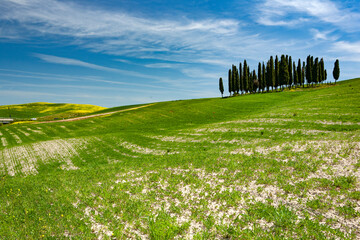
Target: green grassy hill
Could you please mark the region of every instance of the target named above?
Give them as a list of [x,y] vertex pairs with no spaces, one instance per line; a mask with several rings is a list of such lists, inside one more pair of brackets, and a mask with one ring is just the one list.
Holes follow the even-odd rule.
[[216,238],[239,239],[287,238],[320,239],[330,238],[355,239],[360,237],[360,96],[360,79],[354,79],[331,86],[243,96],[222,99],[218,98],[155,103],[148,107],[75,122],[12,125],[0,127],[0,203],[0,236],[6,239],[41,238],[108,239],[145,238],[156,239],[212,239]]
[[6,105],[0,106],[0,118],[8,118],[10,114],[12,118],[19,119],[23,119],[38,118],[44,120],[52,120],[55,118],[67,118],[79,116],[103,110],[106,110],[106,108],[98,106],[85,104],[67,104],[63,103],[57,104],[52,103],[38,102],[39,103],[34,103],[15,105]]

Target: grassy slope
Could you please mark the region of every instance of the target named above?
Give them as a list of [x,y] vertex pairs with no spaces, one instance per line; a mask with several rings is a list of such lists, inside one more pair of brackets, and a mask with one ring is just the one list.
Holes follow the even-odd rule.
[[78,116],[91,113],[98,111],[105,110],[106,108],[98,106],[85,104],[62,104],[46,103],[41,102],[37,103],[33,103],[16,105],[6,105],[0,106],[0,118],[5,118],[9,117],[9,107],[12,118],[28,119],[33,118],[37,118],[45,120],[51,120],[55,118],[66,118]]
[[6,238],[30,238],[72,236],[76,238],[115,237],[146,237],[154,239],[169,239],[175,236],[191,238],[209,238],[222,237],[245,238],[297,237],[310,238],[353,238],[360,236],[359,223],[360,193],[359,189],[360,113],[360,79],[354,79],[332,87],[252,95],[223,99],[205,99],[157,103],[150,107],[77,122],[62,123],[13,125],[0,128],[0,175],[0,202],[5,203],[0,206],[0,235]]

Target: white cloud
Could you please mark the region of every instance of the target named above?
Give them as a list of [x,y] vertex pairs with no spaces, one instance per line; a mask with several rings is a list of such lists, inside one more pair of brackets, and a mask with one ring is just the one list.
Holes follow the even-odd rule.
[[[360,25],[360,13],[351,11],[352,10],[343,7],[330,0],[266,0],[258,6],[258,8],[261,17],[257,20],[260,24],[269,25],[284,25],[295,26],[299,23],[309,21],[312,19],[318,19],[323,22],[332,24],[343,30],[355,32],[359,30],[358,26]],[[302,14],[306,14],[306,16],[299,16],[300,12]]]
[[[212,18],[193,20],[182,17],[171,19],[154,19],[135,16],[129,13],[89,7],[73,3],[54,0],[2,0],[0,7],[0,20],[5,21],[13,28],[27,29],[30,36],[35,34],[48,36],[59,35],[70,37],[70,42],[95,51],[113,55],[119,55],[137,58],[149,58],[182,62],[196,62],[202,59],[211,59],[218,62],[228,56],[236,58],[253,55],[252,53],[257,52],[259,44],[264,50],[269,47],[281,49],[281,44],[274,40],[263,40],[256,34],[252,34],[241,29],[240,21],[232,19]],[[70,61],[70,63],[95,68],[100,69],[96,66]],[[25,31],[21,31],[22,36],[27,36]]]

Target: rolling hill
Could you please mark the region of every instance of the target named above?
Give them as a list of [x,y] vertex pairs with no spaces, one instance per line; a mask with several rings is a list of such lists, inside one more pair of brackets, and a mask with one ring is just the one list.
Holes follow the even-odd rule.
[[[333,85],[280,92],[249,95],[222,99],[218,98],[163,102],[136,109],[132,106],[101,110],[97,114],[127,109],[110,115],[70,122],[28,123],[0,127],[0,203],[0,236],[6,239],[43,238],[114,239],[204,239],[295,238],[314,239],[323,238],[355,239],[360,237],[360,87],[360,79],[353,79]],[[47,108],[44,104],[44,109],[37,111],[37,117],[55,115],[52,104]],[[28,117],[28,107],[17,110],[19,116]]]
[[11,115],[12,118],[19,119],[26,119],[37,118],[43,120],[51,120],[59,118],[69,118],[73,117],[80,116],[103,110],[106,110],[106,108],[98,106],[85,104],[70,104],[62,103],[58,104],[42,102],[36,102],[38,103],[33,103],[14,105],[6,105],[0,106],[0,118],[7,118]]

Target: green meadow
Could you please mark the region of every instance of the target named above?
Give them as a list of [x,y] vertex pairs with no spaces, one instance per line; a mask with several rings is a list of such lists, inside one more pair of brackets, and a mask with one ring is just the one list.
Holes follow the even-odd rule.
[[[108,109],[80,105],[72,108],[83,114],[113,112],[117,113],[71,122],[26,123],[0,126],[0,239],[224,239],[360,239],[360,78],[332,84],[313,88],[300,88],[274,93],[255,94],[226,98],[216,98],[163,102],[155,103],[145,107],[130,106]],[[52,120],[70,111],[52,104],[37,107],[24,106],[13,111],[19,118],[37,117]],[[0,116],[8,114],[6,106],[0,109]]]

